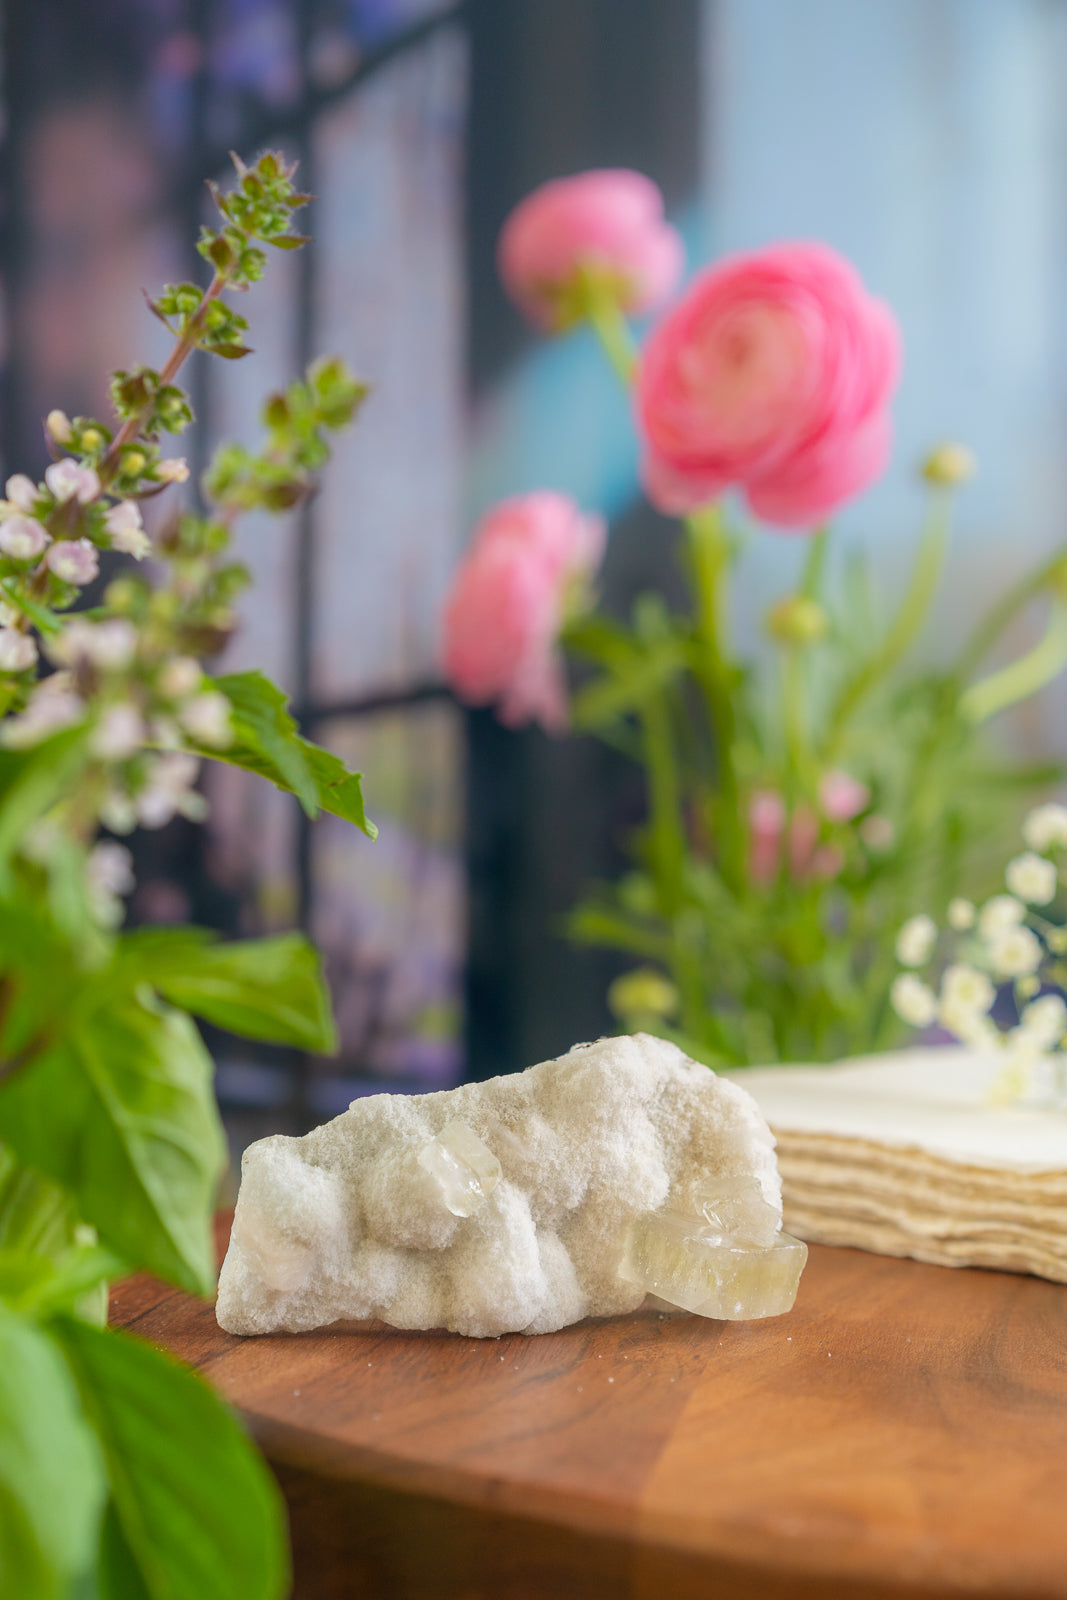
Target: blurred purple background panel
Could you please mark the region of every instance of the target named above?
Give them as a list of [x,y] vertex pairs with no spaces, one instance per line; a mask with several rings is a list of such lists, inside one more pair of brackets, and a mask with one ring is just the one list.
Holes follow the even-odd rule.
[[[366,772],[367,805],[380,831],[373,847],[349,826],[330,817],[321,818],[312,833],[313,936],[323,950],[342,1037],[342,1061],[328,1064],[330,1074],[361,1070],[380,1082],[427,1088],[445,1087],[458,1080],[461,1063],[461,988],[465,946],[466,901],[463,851],[462,718],[450,704],[437,703],[320,724],[315,735],[350,765]],[[321,1115],[340,1110],[359,1089],[321,1076],[312,1084],[310,1100]]]
[[316,234],[315,345],[339,353],[374,385],[354,433],[345,440],[315,506],[317,563],[314,594],[312,686],[315,699],[334,703],[407,687],[436,676],[437,616],[459,545],[463,477],[464,339],[462,143],[467,54],[463,37],[449,27],[378,72],[362,89],[321,116],[315,133]]

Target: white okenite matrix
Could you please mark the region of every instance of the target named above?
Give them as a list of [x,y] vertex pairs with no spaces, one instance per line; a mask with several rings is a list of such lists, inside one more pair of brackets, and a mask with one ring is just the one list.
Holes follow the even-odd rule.
[[583,1318],[633,1312],[647,1295],[708,1316],[738,1318],[771,1315],[791,1308],[807,1249],[781,1232],[781,1192],[772,1135],[750,1095],[656,1037],[605,1038],[517,1074],[423,1096],[379,1095],[355,1101],[345,1113],[302,1138],[271,1136],[246,1150],[232,1238],[220,1279],[217,1312],[222,1328],[243,1335],[312,1329],[342,1319],[379,1318],[400,1328],[444,1328],[471,1336],[548,1332]]

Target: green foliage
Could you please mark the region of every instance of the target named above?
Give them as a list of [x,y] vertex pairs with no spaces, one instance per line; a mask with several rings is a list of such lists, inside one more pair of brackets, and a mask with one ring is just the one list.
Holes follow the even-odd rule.
[[[20,516],[25,545],[0,556],[0,596],[9,667],[0,672],[0,1589],[19,1600],[278,1600],[288,1590],[283,1515],[276,1487],[238,1425],[204,1383],[155,1350],[105,1328],[108,1283],[140,1268],[194,1293],[210,1296],[216,1275],[211,1222],[226,1147],[212,1091],[212,1065],[193,1018],[247,1037],[322,1053],[336,1049],[336,1031],[317,953],[300,934],[231,943],[189,927],[121,932],[122,896],[133,885],[128,852],[98,834],[204,815],[205,802],[194,786],[199,759],[223,760],[267,777],[314,815],[324,808],[375,836],[364,812],[359,775],[300,735],[281,691],[257,672],[214,679],[203,670],[235,628],[234,602],[248,576],[231,551],[233,521],[246,509],[284,510],[314,490],[314,474],[329,458],[328,435],[351,422],[366,390],[337,360],[321,361],[264,408],[265,443],[258,455],[222,445],[207,480],[208,514],[177,513],[147,533],[138,506],[188,478],[185,462],[161,458],[159,436],[183,432],[194,413],[175,376],[192,350],[243,358],[247,323],[224,298],[261,277],[268,247],[299,248],[291,214],[305,203],[281,158],[268,152],[251,168],[237,160],[237,188],[217,197],[222,225],[200,239],[214,273],[208,286],[169,284],[150,305],[176,342],[160,369],[139,365],[112,374],[115,425],[50,412],[45,432],[60,462],[39,485],[16,474],[4,514]],[[153,560],[146,577],[127,568],[110,581],[101,604],[70,617],[104,550]],[[39,648],[61,669],[42,678]]]
[[140,1593],[152,1600],[235,1600],[278,1600],[289,1589],[280,1497],[272,1478],[250,1449],[243,1434],[219,1400],[198,1377],[158,1351],[121,1333],[96,1329],[77,1319],[61,1318],[53,1324],[54,1334],[74,1375],[106,1465],[111,1501],[105,1530],[105,1579],[100,1600]]

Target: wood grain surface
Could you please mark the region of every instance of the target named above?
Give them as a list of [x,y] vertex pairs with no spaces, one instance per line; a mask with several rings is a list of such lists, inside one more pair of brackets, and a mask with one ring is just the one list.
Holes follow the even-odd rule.
[[483,1341],[436,1333],[403,1333],[377,1324],[339,1325],[319,1333],[243,1340],[219,1331],[211,1308],[142,1277],[114,1290],[112,1319],[167,1347],[202,1370],[243,1413],[278,1474],[290,1505],[299,1600],[755,1600],[949,1600],[1067,1600],[1067,1287],[1014,1275],[928,1266],[847,1250],[813,1246],[794,1313],[762,1322],[733,1324],[648,1312],[538,1336]]

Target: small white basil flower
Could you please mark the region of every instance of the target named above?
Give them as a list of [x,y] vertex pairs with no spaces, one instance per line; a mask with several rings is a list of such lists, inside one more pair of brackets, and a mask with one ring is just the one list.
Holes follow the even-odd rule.
[[994,977],[1004,980],[1026,976],[1037,971],[1043,955],[1042,946],[1032,931],[1025,926],[1015,925],[998,932],[989,942],[989,958]]
[[55,673],[37,686],[25,710],[19,715],[11,717],[0,723],[0,742],[11,748],[26,748],[36,744],[53,733],[81,721],[87,708],[81,698],[70,690],[68,674]]
[[94,469],[82,466],[71,457],[49,465],[45,473],[45,483],[58,502],[65,502],[75,498],[82,504],[88,504],[100,495],[101,487],[98,475]]
[[1007,885],[1012,894],[1029,904],[1042,905],[1049,903],[1055,896],[1057,885],[1057,873],[1055,865],[1043,856],[1030,851],[1018,856],[1008,863],[1005,875]]
[[162,827],[176,815],[181,814],[193,820],[200,820],[206,812],[206,801],[193,789],[199,770],[199,759],[187,753],[167,752],[156,757],[150,766],[148,783],[137,799],[138,819],[144,827],[154,829]]
[[1,628],[0,633],[0,672],[9,673],[16,673],[24,671],[34,666],[38,659],[38,651],[34,640],[31,636],[13,628]]
[[976,919],[976,911],[972,902],[962,897],[956,897],[950,901],[947,911],[947,918],[950,925],[955,931],[966,931],[973,927]]
[[1033,851],[1044,852],[1054,846],[1067,846],[1067,806],[1050,801],[1037,807],[1030,812],[1022,824],[1022,834],[1025,842]]
[[14,474],[7,479],[5,489],[7,499],[21,512],[31,513],[36,502],[38,491],[33,481],[26,474]]
[[994,896],[984,904],[978,915],[978,931],[983,940],[990,940],[998,934],[1022,923],[1025,916],[1025,906],[1018,898],[1007,894],[999,894]]
[[217,691],[206,691],[196,695],[179,708],[178,720],[187,733],[198,742],[213,748],[225,749],[234,741],[231,720],[232,705],[225,695]]
[[988,976],[974,967],[961,963],[948,966],[942,976],[941,994],[943,999],[965,1007],[979,1014],[985,1014],[992,1007],[995,997],[995,989]]
[[41,523],[25,515],[17,515],[0,523],[0,551],[16,560],[27,560],[36,559],[50,542],[50,537]]
[[140,509],[134,501],[124,500],[110,507],[105,516],[104,525],[110,537],[112,548],[140,560],[151,551],[151,542],[144,531]]
[[76,541],[58,541],[51,546],[46,557],[47,564],[54,574],[62,580],[80,586],[88,584],[99,574],[99,559],[96,547],[87,539],[83,538]]
[[924,965],[932,954],[937,937],[937,927],[931,918],[924,914],[917,914],[903,924],[897,936],[896,953],[899,960],[904,966],[915,967]]
[[155,475],[159,481],[172,484],[186,482],[189,477],[189,468],[187,462],[184,458],[167,458],[160,461],[156,464]]
[[937,1002],[932,990],[913,973],[899,974],[892,985],[890,998],[895,1011],[903,1021],[914,1027],[922,1028],[931,1025],[937,1016]]
[[157,681],[158,691],[168,700],[181,700],[191,695],[200,688],[203,677],[201,666],[195,658],[187,656],[179,656],[173,658],[162,667]]
[[87,878],[91,888],[97,892],[120,896],[130,893],[135,886],[133,867],[133,856],[128,848],[114,841],[102,840],[95,845],[88,856],[86,867]]
[[93,754],[103,760],[123,761],[135,754],[143,745],[148,734],[141,714],[133,704],[124,702],[109,706],[102,715],[90,738],[90,748]]

